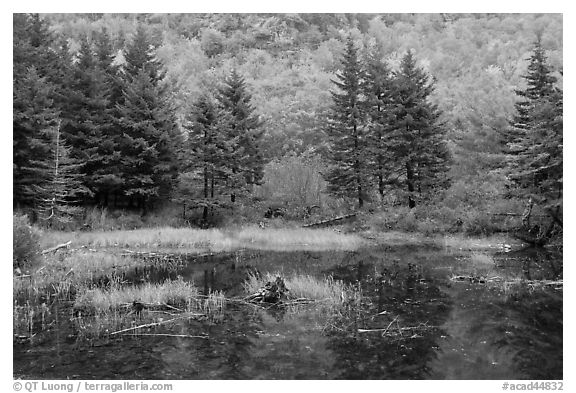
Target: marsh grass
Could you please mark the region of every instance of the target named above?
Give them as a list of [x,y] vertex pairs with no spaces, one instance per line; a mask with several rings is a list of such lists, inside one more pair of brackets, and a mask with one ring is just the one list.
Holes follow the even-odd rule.
[[39,304],[34,304],[28,301],[22,305],[14,304],[13,311],[13,329],[16,335],[23,335],[31,337],[39,331],[44,330],[49,322],[51,313],[50,309],[45,303]]
[[[176,280],[155,284],[148,283],[138,286],[123,287],[121,284],[113,283],[107,288],[88,289],[77,297],[73,307],[76,315],[75,322],[80,338],[89,339],[105,336],[124,329],[151,324],[158,324],[158,326],[135,329],[126,334],[137,336],[142,332],[170,331],[171,326],[160,326],[163,322],[182,321],[189,317],[204,317],[214,322],[221,320],[225,309],[226,299],[221,291],[211,293],[207,296],[200,295],[198,289],[191,283],[180,278]],[[146,306],[141,312],[135,312],[133,306],[134,301],[142,303]]]
[[243,248],[260,249],[289,249],[293,250],[304,249],[324,249],[353,250],[366,243],[357,235],[347,235],[338,233],[329,229],[262,229],[258,227],[246,227],[233,230],[212,229],[208,230],[164,227],[160,228],[120,231],[66,232],[44,232],[41,238],[42,249],[72,240],[72,246],[77,247],[83,246],[96,248],[160,249],[175,249],[188,252],[225,251],[230,251]]
[[102,288],[88,289],[78,295],[73,306],[77,310],[82,310],[89,313],[105,313],[116,310],[122,307],[130,306],[131,303],[135,301],[150,305],[168,305],[186,311],[198,310],[200,308],[199,303],[199,293],[196,287],[190,283],[180,278],[173,281],[166,281],[162,283],[148,283],[138,286],[128,286],[124,287],[114,283],[107,288]]
[[68,252],[57,255],[51,255],[44,258],[39,268],[27,277],[13,277],[13,291],[14,297],[34,298],[43,297],[69,300],[78,289],[90,285],[95,279],[104,276],[110,280],[115,276],[136,266],[142,266],[145,262],[133,258],[102,252],[77,251],[79,252]]
[[274,281],[278,276],[282,277],[288,290],[288,302],[298,299],[304,299],[316,301],[320,305],[330,308],[338,308],[347,302],[351,298],[356,296],[354,289],[346,285],[340,281],[334,280],[331,276],[324,278],[317,278],[310,275],[294,274],[287,276],[280,272],[275,273],[268,273],[261,275],[249,274],[248,278],[244,283],[244,289],[247,294],[252,294],[258,292],[268,281]]

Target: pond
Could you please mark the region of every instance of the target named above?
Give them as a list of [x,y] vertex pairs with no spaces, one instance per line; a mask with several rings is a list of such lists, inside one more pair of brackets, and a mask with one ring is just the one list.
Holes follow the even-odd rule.
[[202,257],[191,257],[184,263],[167,268],[151,267],[128,272],[123,279],[130,285],[144,281],[159,282],[180,276],[196,285],[203,292],[223,291],[227,298],[246,296],[243,285],[248,273],[304,274],[341,280],[357,289],[362,295],[360,303],[346,305],[336,312],[326,313],[313,304],[291,308],[262,308],[239,303],[227,303],[220,318],[182,320],[146,331],[170,336],[133,334],[84,340],[80,337],[70,301],[54,301],[42,322],[34,321],[34,338],[27,342],[14,342],[14,377],[36,379],[403,379],[562,379],[563,296],[561,288],[536,286],[537,280],[562,280],[562,253],[534,250],[476,253],[430,246],[408,244],[400,246],[382,246],[353,251],[297,251],[291,252],[245,251]]

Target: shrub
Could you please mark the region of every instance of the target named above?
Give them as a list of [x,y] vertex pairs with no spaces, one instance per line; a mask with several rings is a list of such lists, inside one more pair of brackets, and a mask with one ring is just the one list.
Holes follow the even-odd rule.
[[30,225],[27,215],[13,215],[13,268],[28,268],[35,265],[39,262],[39,239],[40,237],[38,231]]
[[106,208],[93,207],[86,210],[84,224],[88,229],[95,230],[111,230],[113,229],[111,225],[110,218],[108,211]]
[[491,215],[485,212],[479,211],[469,211],[464,220],[463,227],[464,232],[468,235],[474,236],[485,235],[489,235],[497,231],[498,231],[498,227],[493,221],[493,219]]

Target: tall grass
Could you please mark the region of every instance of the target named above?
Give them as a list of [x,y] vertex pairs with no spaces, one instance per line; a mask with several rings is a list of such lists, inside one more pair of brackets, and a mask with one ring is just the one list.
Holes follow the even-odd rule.
[[82,293],[78,295],[73,308],[89,312],[104,313],[109,312],[136,301],[150,305],[168,305],[181,308],[187,311],[199,309],[198,303],[199,293],[196,287],[190,283],[181,279],[171,281],[167,281],[155,284],[147,283],[140,286],[132,286],[122,287],[117,285],[113,285],[108,288],[87,289]]
[[44,257],[40,267],[26,278],[14,277],[13,282],[13,294],[26,294],[31,297],[49,294],[57,296],[64,299],[68,298],[72,290],[87,285],[97,278],[103,276],[111,277],[115,274],[129,269],[135,266],[140,266],[145,262],[133,258],[102,252],[81,251],[59,255]]
[[244,284],[244,289],[247,294],[252,294],[257,292],[268,282],[273,282],[278,276],[283,277],[285,284],[289,291],[288,294],[289,299],[307,299],[321,302],[320,304],[333,308],[337,308],[347,302],[351,297],[355,296],[353,289],[342,282],[335,280],[330,276],[326,278],[317,278],[310,275],[294,274],[285,277],[280,271],[275,273],[267,273],[263,275],[250,274]]
[[328,229],[313,230],[309,229],[262,229],[258,227],[248,227],[232,230],[211,229],[207,230],[184,228],[163,227],[151,229],[139,229],[127,231],[63,232],[44,232],[42,239],[43,247],[49,247],[72,239],[74,247],[83,246],[95,248],[109,248],[113,247],[145,249],[166,248],[190,251],[229,251],[242,248],[265,249],[319,249],[354,250],[364,243],[360,236],[340,234]]

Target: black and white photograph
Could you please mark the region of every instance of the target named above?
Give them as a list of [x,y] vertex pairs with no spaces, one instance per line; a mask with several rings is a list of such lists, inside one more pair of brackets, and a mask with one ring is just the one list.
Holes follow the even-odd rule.
[[[12,341],[11,391],[177,390],[169,382],[197,380],[494,380],[493,390],[565,390],[563,291],[563,13],[527,13],[519,6],[511,13],[304,13],[223,12],[201,13],[12,13],[12,192],[13,196]],[[115,387],[89,381],[125,381]]]

